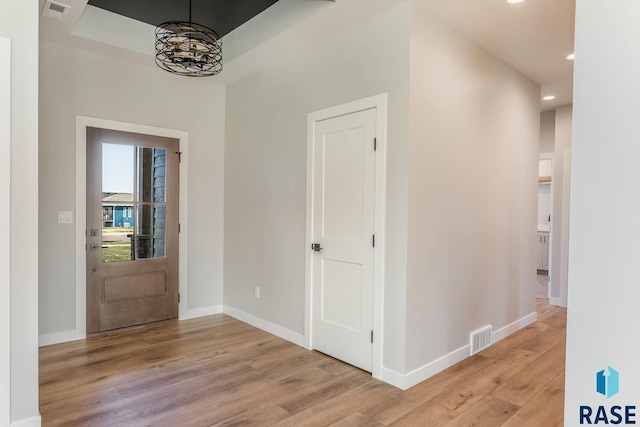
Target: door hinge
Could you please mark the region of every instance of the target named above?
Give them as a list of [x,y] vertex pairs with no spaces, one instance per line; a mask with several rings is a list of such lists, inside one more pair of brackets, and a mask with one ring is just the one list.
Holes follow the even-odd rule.
[[181,151],[178,151],[174,153],[177,154],[179,158],[179,163],[181,163],[181,159],[182,153]]
[[371,331],[370,338],[371,336],[370,340],[372,344],[373,342],[373,330],[371,330]]
[[178,233],[182,232],[181,231],[181,225],[179,222],[178,227]]
[[182,302],[181,301],[181,295],[182,294],[178,293],[178,303]]
[[374,138],[374,151],[378,150],[377,149],[377,138]]
[[375,247],[375,235],[373,235],[372,238],[372,246]]

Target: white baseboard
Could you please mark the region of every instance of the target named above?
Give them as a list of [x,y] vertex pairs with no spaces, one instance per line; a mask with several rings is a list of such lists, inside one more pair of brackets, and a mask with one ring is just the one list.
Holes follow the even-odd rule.
[[185,320],[217,314],[221,314],[223,311],[223,305],[213,305],[215,306],[210,306],[191,309],[187,309],[186,315],[181,316],[179,320]]
[[73,341],[77,339],[76,332],[75,330],[67,330],[69,331],[64,331],[46,334],[39,335],[38,343],[39,341],[39,347],[41,347],[61,343]]
[[492,342],[494,343],[503,339],[515,332],[533,323],[537,320],[537,312],[535,311],[527,315],[504,327],[497,330],[492,333]]
[[402,389],[405,390],[427,379],[465,359],[470,356],[470,345],[466,345],[449,353],[408,373],[405,375],[404,382]]
[[252,315],[241,311],[229,306],[224,305],[222,312],[243,322],[270,333],[300,346],[304,347],[305,340],[303,335],[290,330]]
[[[401,389],[405,390],[429,378],[469,357],[470,357],[470,345],[465,345],[406,374],[402,374],[387,368],[383,367],[382,370],[381,380]],[[497,330],[492,333],[492,341],[494,343],[505,338],[509,335],[529,325],[537,320],[537,313],[533,312],[504,327]]]
[[562,302],[561,298],[555,297],[549,297],[549,303],[554,306],[565,307],[567,306],[565,305],[563,305]]
[[407,389],[405,388],[405,375],[397,372],[393,370],[387,368],[383,366],[381,369],[381,375],[380,380],[403,390]]
[[17,421],[12,422],[9,427],[40,427],[41,425],[41,418],[42,417],[38,416],[37,417],[33,417]]

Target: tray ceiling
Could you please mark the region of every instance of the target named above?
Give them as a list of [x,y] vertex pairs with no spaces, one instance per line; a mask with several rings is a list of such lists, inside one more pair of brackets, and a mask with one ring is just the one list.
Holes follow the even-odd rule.
[[[277,2],[279,0],[192,0],[192,21],[211,28],[222,37],[262,12]],[[93,6],[155,26],[165,21],[189,21],[189,0],[91,0],[87,3]]]

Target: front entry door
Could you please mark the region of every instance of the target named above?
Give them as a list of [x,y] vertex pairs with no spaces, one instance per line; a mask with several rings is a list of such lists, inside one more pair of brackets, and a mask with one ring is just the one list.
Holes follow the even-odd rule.
[[372,368],[373,285],[374,273],[375,144],[376,110],[371,109],[321,121],[315,123],[313,150],[313,213],[312,236],[313,242],[318,245],[313,253],[312,267],[313,307],[312,330],[312,348],[368,371]]
[[178,315],[178,184],[179,143],[176,139],[88,127],[87,135],[87,333],[93,333],[174,318]]

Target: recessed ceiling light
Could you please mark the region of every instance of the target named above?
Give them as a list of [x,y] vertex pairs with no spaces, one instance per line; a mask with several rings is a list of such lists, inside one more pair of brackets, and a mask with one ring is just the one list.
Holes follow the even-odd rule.
[[508,0],[506,1],[510,4],[515,4],[523,2],[525,0]]
[[575,56],[575,53],[573,53],[569,55],[565,58],[568,60],[574,60]]
[[545,101],[555,100],[555,96],[553,95],[548,95],[541,98]]

